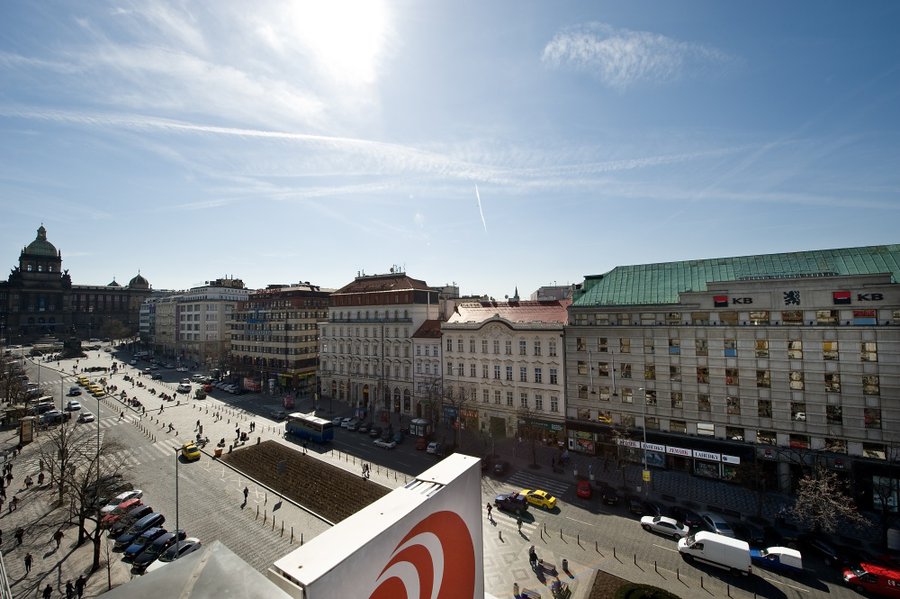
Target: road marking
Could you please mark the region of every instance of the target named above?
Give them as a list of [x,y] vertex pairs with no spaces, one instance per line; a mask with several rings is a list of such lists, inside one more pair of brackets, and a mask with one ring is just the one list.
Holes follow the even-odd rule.
[[788,587],[794,590],[809,593],[810,591],[801,587],[798,587],[791,584],[785,583],[769,577],[765,576],[764,575],[763,579],[773,583]]
[[567,519],[589,526],[595,526],[594,524],[566,516],[566,520]]
[[662,546],[654,543],[652,546],[662,549],[677,553],[678,553],[678,549],[673,549],[670,547]]

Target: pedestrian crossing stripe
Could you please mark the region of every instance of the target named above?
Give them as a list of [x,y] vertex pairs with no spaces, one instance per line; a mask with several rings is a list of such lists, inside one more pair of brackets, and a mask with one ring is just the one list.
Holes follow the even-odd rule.
[[561,496],[567,492],[571,486],[571,484],[558,481],[544,477],[537,476],[526,472],[519,471],[508,478],[504,483],[506,487],[511,487],[511,490],[518,491],[524,489],[543,489],[548,491],[557,496]]

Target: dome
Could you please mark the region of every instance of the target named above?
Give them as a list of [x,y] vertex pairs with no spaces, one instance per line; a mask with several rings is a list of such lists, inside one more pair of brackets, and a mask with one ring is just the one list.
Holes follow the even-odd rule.
[[120,287],[120,285],[113,279],[114,280],[107,285],[107,286],[112,287]]
[[149,282],[139,273],[133,278],[129,282],[128,287],[133,288],[141,288],[146,289],[150,287]]
[[37,231],[37,238],[27,246],[23,253],[32,256],[41,256],[57,258],[58,256],[58,252],[54,245],[46,240],[46,229],[41,225]]

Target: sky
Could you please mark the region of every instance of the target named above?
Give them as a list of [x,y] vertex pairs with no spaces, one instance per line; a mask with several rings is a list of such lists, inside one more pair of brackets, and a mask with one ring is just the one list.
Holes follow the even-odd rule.
[[384,2],[380,0],[111,2],[5,0],[0,7],[0,258],[12,269],[42,223],[76,284],[125,283],[139,271],[157,289],[186,289],[220,277],[241,278],[250,289],[302,281],[338,289],[360,274],[388,273],[393,266],[433,286],[456,283],[463,294],[527,297],[540,286],[571,284],[622,265],[900,242],[900,3],[893,1],[676,1],[564,2],[449,0]]

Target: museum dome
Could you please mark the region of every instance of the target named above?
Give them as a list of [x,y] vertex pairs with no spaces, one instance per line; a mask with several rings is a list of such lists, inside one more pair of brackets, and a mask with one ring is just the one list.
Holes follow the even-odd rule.
[[148,289],[150,286],[149,282],[139,273],[129,281],[128,287],[135,288]]
[[46,230],[42,224],[37,231],[37,237],[24,249],[23,254],[31,256],[40,256],[57,258],[59,254],[58,251],[53,244],[46,240]]

